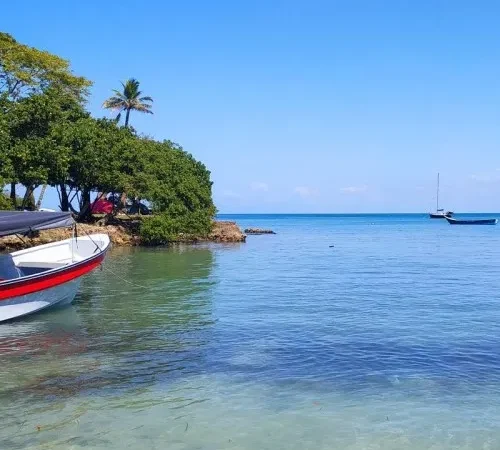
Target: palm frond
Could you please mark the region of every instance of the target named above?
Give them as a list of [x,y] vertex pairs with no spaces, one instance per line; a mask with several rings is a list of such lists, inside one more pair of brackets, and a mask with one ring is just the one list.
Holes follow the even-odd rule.
[[135,79],[131,78],[123,85],[124,87],[123,95],[129,99],[133,98],[137,98],[139,90],[139,81]]
[[109,98],[104,102],[124,102],[124,101],[121,97],[113,96]]
[[[133,111],[133,110],[149,114],[154,114],[151,110],[153,99],[149,96],[142,96],[142,91],[138,90],[140,84],[138,80],[134,78],[130,78],[125,82],[121,82],[122,87],[122,91],[114,89],[112,91],[114,95],[103,102],[103,107],[107,109],[112,109],[122,111]],[[118,114],[116,118],[117,122],[121,119],[121,114]]]
[[133,107],[133,110],[140,112],[152,114],[154,113],[151,110],[151,106],[146,104],[139,104],[141,103],[137,104]]
[[103,102],[103,107],[107,109],[120,109],[125,108],[126,104],[122,99],[115,97],[111,97]]
[[119,90],[114,89],[111,91],[115,93],[115,96],[120,97],[118,98],[126,99],[126,98],[123,93],[124,92],[120,92]]

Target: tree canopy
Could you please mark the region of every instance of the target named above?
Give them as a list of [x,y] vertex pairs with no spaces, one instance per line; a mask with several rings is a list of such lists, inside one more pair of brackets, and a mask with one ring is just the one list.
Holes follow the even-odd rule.
[[83,77],[72,74],[68,61],[56,55],[19,43],[9,34],[0,32],[0,93],[5,93],[11,99],[15,100],[21,97],[42,91],[48,87],[56,85],[78,96],[85,94],[87,88],[91,87],[91,82]]

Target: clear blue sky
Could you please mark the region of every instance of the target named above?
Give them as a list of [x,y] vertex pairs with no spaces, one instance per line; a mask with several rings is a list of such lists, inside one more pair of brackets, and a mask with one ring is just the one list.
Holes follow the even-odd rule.
[[[100,105],[122,81],[133,76],[141,81],[141,89],[155,99],[153,116],[131,115],[131,123],[141,132],[178,142],[211,169],[216,203],[221,212],[391,212],[426,211],[434,207],[436,172],[441,171],[443,207],[459,211],[500,211],[500,3],[495,1],[257,1],[248,2],[230,1],[67,2],[43,1],[8,2],[2,5],[1,28],[20,41],[71,59],[74,71],[94,81],[88,109],[96,116],[106,116]],[[56,206],[53,192],[44,206]]]

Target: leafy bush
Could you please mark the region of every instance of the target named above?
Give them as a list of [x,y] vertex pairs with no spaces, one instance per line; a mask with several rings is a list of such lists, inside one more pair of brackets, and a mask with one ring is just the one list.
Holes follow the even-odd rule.
[[163,245],[180,240],[201,239],[208,236],[213,227],[212,215],[200,210],[175,216],[168,213],[163,213],[155,216],[144,218],[139,231],[141,242],[147,245]]
[[0,210],[8,210],[13,209],[12,207],[12,203],[9,197],[4,192],[0,192]]

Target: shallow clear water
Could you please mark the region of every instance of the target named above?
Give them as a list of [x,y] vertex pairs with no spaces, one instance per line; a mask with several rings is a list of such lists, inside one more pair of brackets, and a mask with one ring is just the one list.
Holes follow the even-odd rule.
[[279,234],[272,236],[250,236],[246,244],[153,249],[114,249],[102,270],[86,278],[74,305],[0,327],[0,449],[23,448],[291,449],[499,449],[500,441],[500,227],[455,227],[422,215],[371,215],[367,216],[233,216],[243,226],[271,227]]

